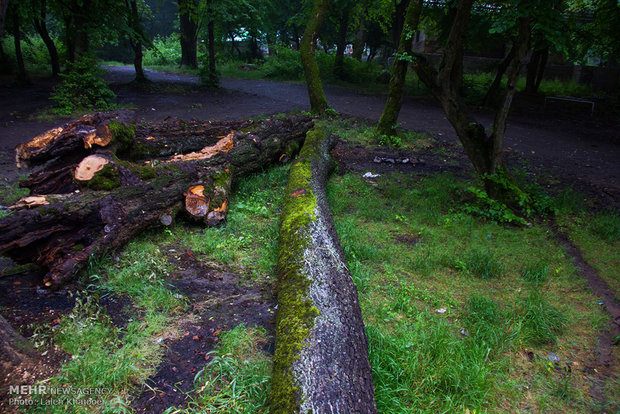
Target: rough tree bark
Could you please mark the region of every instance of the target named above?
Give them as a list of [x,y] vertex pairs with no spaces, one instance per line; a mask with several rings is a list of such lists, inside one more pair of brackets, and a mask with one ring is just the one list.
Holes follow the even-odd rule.
[[49,53],[52,72],[52,77],[57,77],[60,72],[60,66],[58,52],[55,44],[48,31],[46,22],[47,10],[46,0],[39,0],[34,2],[33,1],[34,11],[34,19],[33,24],[37,32],[43,41]]
[[181,61],[181,65],[195,68],[198,66],[197,59],[197,32],[198,30],[194,15],[196,6],[195,0],[178,0],[179,17],[180,27]]
[[499,98],[502,78],[503,78],[512,60],[513,60],[518,47],[519,45],[513,44],[504,58],[499,62],[496,73],[494,79],[488,89],[483,101],[483,106],[489,106]]
[[507,69],[507,87],[496,111],[491,131],[487,133],[483,124],[475,120],[470,114],[459,93],[462,83],[463,57],[464,42],[474,0],[459,0],[438,71],[432,67],[422,55],[416,55],[413,66],[422,82],[426,85],[441,104],[446,116],[452,125],[476,171],[485,180],[485,187],[491,196],[502,199],[505,194],[489,176],[503,169],[503,142],[506,126],[506,122],[516,89],[516,83],[521,63],[527,52],[531,30],[529,17],[519,17],[518,34],[515,40],[516,52]]
[[318,66],[314,53],[314,40],[326,12],[329,4],[328,0],[313,0],[313,8],[310,15],[300,44],[300,52],[309,96],[311,111],[321,114],[325,112],[328,108],[328,104],[324,92]]
[[280,227],[280,244],[278,262],[276,337],[271,398],[271,414],[311,413],[375,413],[376,409],[365,332],[356,290],[346,265],[331,218],[324,187],[332,165],[329,154],[330,140],[323,130],[315,128],[309,132],[301,152],[291,169]]
[[412,43],[415,32],[417,30],[420,18],[422,6],[422,0],[411,0],[407,6],[406,13],[399,42],[398,49],[393,65],[387,100],[382,114],[378,124],[378,129],[381,134],[392,135],[396,133],[395,129],[402,103],[406,75],[407,69],[412,59]]
[[207,225],[215,225],[225,218],[228,207],[228,192],[233,179],[272,163],[289,159],[299,147],[312,123],[309,117],[296,116],[280,119],[271,118],[261,122],[255,121],[219,123],[171,120],[158,124],[132,124],[127,114],[93,114],[49,131],[18,147],[17,158],[19,164],[42,165],[25,183],[33,192],[11,207],[12,214],[0,221],[0,252],[19,262],[33,262],[48,270],[43,283],[50,288],[58,287],[76,275],[92,256],[98,256],[119,248],[144,229],[159,224],[169,225],[178,212]]

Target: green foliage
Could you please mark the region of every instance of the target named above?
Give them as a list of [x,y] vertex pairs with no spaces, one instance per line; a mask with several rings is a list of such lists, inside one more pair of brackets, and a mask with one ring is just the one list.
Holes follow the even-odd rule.
[[474,198],[463,205],[462,209],[465,213],[499,223],[525,225],[527,222],[522,218],[518,216],[505,204],[489,196],[487,192],[480,188],[476,187],[468,187],[466,191]]
[[243,325],[239,325],[230,331],[223,333],[220,338],[220,342],[215,351],[210,353],[211,358],[209,363],[195,375],[195,392],[187,410],[169,410],[175,413],[193,412],[242,413],[249,414],[266,412],[267,397],[269,393],[269,385],[271,365],[269,357],[260,349],[266,343],[266,334],[263,328],[248,328]]
[[536,290],[532,290],[520,303],[520,311],[524,338],[530,343],[534,345],[539,345],[552,344],[556,343],[558,336],[563,332],[567,322],[565,315],[556,308],[550,304],[540,291]]
[[493,187],[497,197],[492,197],[484,190],[478,187],[467,187],[466,194],[469,198],[462,207],[462,211],[475,216],[484,218],[499,223],[525,225],[529,224],[524,218],[531,218],[537,215],[546,215],[555,213],[554,206],[554,200],[546,194],[537,185],[526,182],[520,184],[504,170],[482,176],[482,180],[488,185]]
[[102,73],[95,58],[91,56],[82,56],[69,66],[67,71],[61,75],[62,81],[55,89],[50,99],[56,102],[56,113],[67,116],[79,111],[100,110],[109,110],[115,107],[114,101],[115,95],[110,89],[101,76]]
[[489,250],[475,247],[465,252],[461,259],[456,262],[456,267],[460,270],[466,273],[482,279],[490,279],[500,277],[504,271],[504,266],[494,254]]

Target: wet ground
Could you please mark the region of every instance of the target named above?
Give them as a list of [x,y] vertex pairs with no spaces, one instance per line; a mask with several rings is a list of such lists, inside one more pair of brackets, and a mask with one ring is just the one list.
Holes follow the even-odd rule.
[[[579,187],[586,187],[601,194],[612,204],[620,203],[620,119],[594,116],[582,112],[563,113],[555,109],[543,110],[542,100],[534,101],[516,98],[515,109],[509,120],[506,137],[506,152],[519,154],[535,171],[549,173]],[[233,119],[308,108],[306,87],[299,83],[237,79],[222,79],[220,90],[198,88],[198,78],[194,76],[151,72],[146,73],[155,84],[145,89],[130,83],[133,78],[133,68],[129,66],[106,67],[106,77],[117,94],[119,103],[133,107],[142,119],[161,119],[167,116],[204,119]],[[0,87],[0,166],[4,176],[13,180],[18,173],[13,166],[13,150],[14,146],[51,127],[57,125],[59,121],[36,120],[32,117],[51,104],[47,99],[54,83],[42,80],[29,87]],[[404,127],[429,133],[435,138],[446,143],[457,143],[454,132],[439,106],[427,97],[407,97],[404,102],[398,122]],[[366,95],[344,87],[326,86],[326,93],[330,104],[340,113],[375,121],[380,117],[384,102],[384,96]],[[479,111],[474,114],[488,124],[491,120],[491,113]]]

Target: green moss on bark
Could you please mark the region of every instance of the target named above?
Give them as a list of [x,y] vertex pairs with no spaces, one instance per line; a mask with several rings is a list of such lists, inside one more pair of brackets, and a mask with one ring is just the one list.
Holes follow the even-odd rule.
[[116,145],[117,152],[121,153],[125,153],[129,151],[133,145],[135,140],[136,129],[134,124],[128,124],[116,121],[111,121],[108,125],[108,127],[112,136],[112,144]]
[[304,254],[310,243],[309,234],[309,226],[316,218],[317,200],[312,188],[312,163],[326,134],[323,130],[316,128],[307,133],[306,140],[299,157],[292,166],[286,191],[287,191],[280,227],[280,244],[278,262],[278,312],[276,324],[276,335],[277,341],[274,359],[274,373],[272,381],[271,402],[271,413],[288,414],[299,412],[300,399],[298,386],[295,381],[292,366],[297,361],[319,313],[308,295],[311,282],[305,273],[304,264]]
[[120,186],[120,176],[119,172],[117,168],[109,164],[107,164],[99,171],[93,176],[93,178],[86,183],[86,186],[91,189],[101,191],[109,191]]

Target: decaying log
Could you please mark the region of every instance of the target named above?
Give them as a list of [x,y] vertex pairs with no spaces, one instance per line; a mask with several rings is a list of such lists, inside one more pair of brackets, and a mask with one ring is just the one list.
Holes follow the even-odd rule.
[[[26,181],[35,195],[21,200],[12,207],[12,214],[0,221],[0,252],[19,262],[33,262],[47,269],[44,284],[49,287],[58,287],[76,275],[93,255],[98,256],[119,248],[144,229],[161,224],[169,225],[178,212],[208,225],[216,225],[225,219],[228,208],[228,196],[234,178],[263,168],[288,156],[293,149],[300,147],[313,121],[308,117],[298,116],[265,120],[223,123],[165,121],[149,129],[149,124],[133,126],[126,116],[94,115],[81,119],[92,123],[79,128],[80,121],[68,124],[61,132],[57,129],[35,138],[36,143],[27,143],[17,148],[18,163],[43,166]],[[136,146],[141,154],[150,154],[150,159],[136,161]],[[96,138],[110,131],[110,140]],[[180,130],[188,134],[190,143],[183,143],[185,135]],[[84,137],[88,134],[90,145],[85,145]],[[52,188],[66,191],[48,192]],[[166,123],[172,125],[167,129],[162,127]]]
[[300,413],[375,413],[376,409],[365,333],[356,289],[344,261],[344,257],[334,230],[324,188],[331,164],[329,154],[330,140],[321,129],[315,128],[308,133],[302,150],[291,169],[281,221],[278,264],[276,337],[271,394],[271,413],[283,414]]

